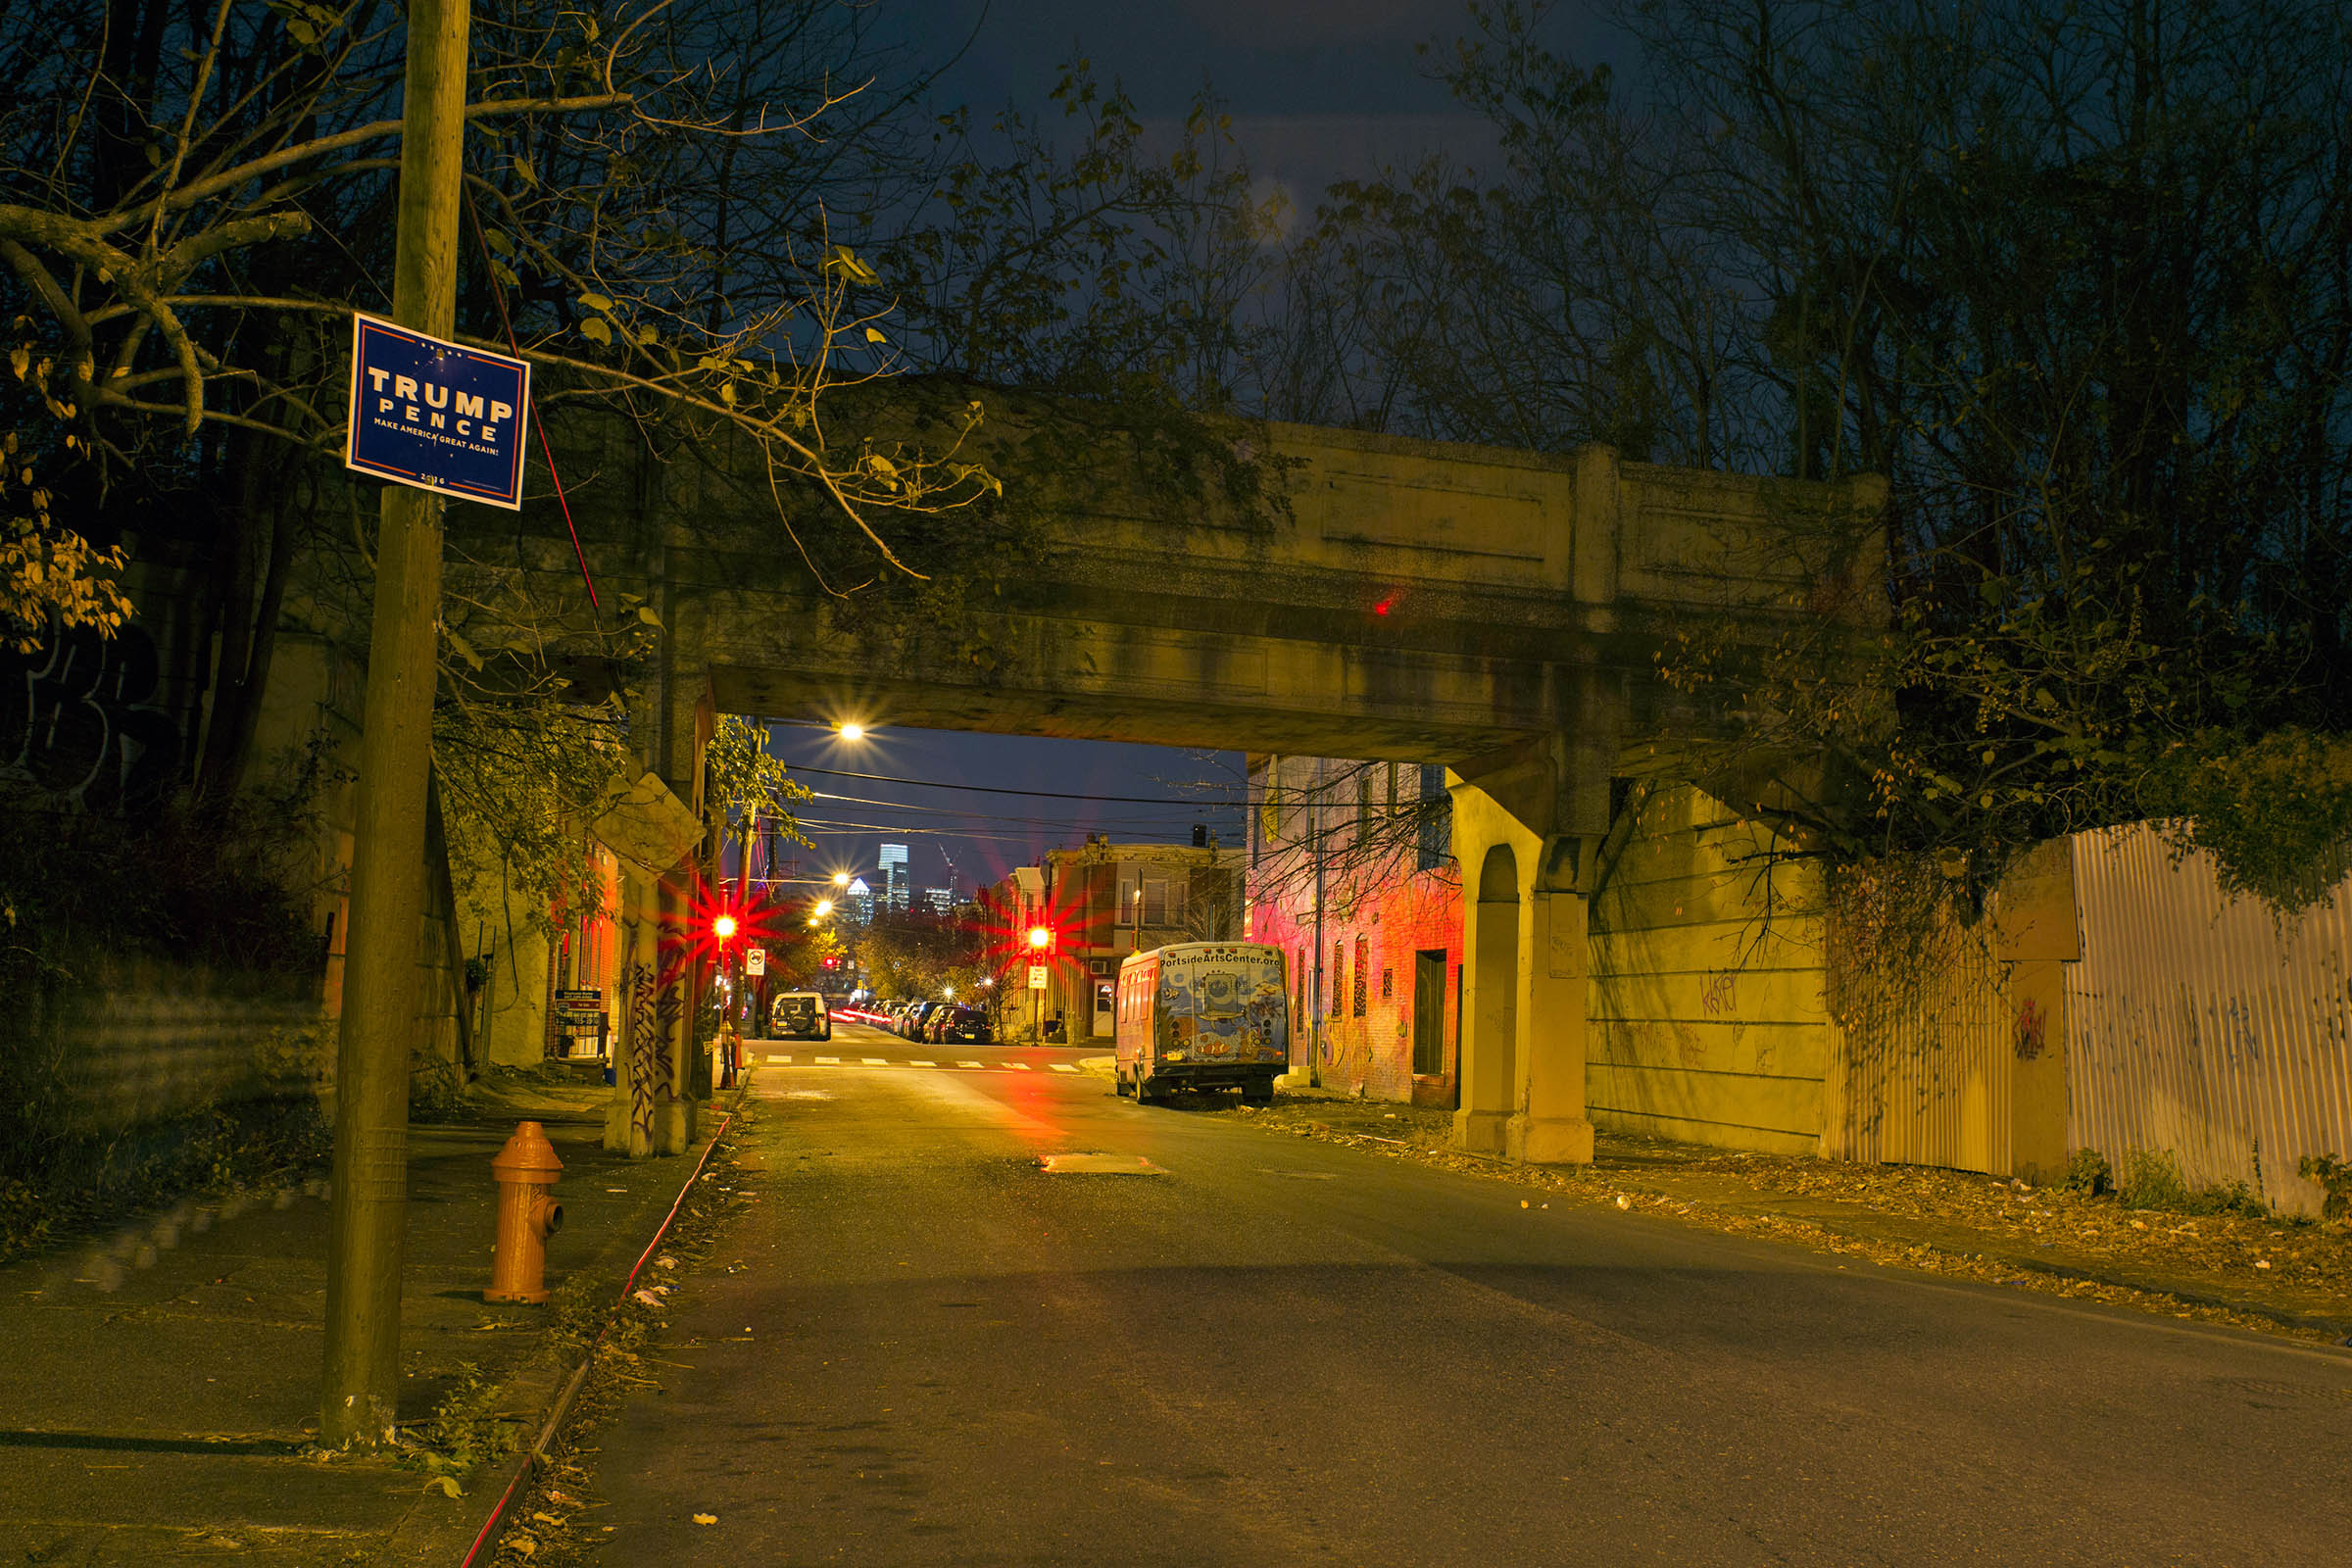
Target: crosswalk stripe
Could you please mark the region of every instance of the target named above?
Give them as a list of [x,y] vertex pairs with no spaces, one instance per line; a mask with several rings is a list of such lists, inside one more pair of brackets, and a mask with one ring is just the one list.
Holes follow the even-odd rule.
[[921,1067],[936,1067],[938,1062],[930,1060],[922,1060],[918,1059],[909,1061],[909,1065]]
[[863,1065],[886,1065],[890,1064],[886,1058],[865,1057],[860,1059]]
[[956,1065],[963,1068],[981,1068],[984,1064],[977,1060],[959,1060]]
[[837,1056],[823,1055],[819,1054],[814,1058],[817,1064],[841,1064],[841,1058]]
[[1063,1063],[1053,1063],[1053,1070],[1065,1073],[1076,1073],[1079,1069],[1072,1065]]
[[1004,1065],[1016,1070],[1032,1070],[1030,1064],[1023,1062],[1010,1062]]
[[793,1060],[792,1054],[771,1054],[766,1056],[766,1062],[773,1064],[791,1064]]

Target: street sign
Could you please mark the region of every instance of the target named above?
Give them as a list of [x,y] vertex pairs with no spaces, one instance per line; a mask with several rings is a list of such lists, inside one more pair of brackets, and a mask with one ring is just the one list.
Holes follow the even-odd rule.
[[351,392],[345,466],[379,478],[515,510],[520,508],[530,368],[525,362],[435,338],[355,312]]
[[763,948],[754,947],[746,951],[746,973],[751,976],[763,976],[765,970],[766,953]]
[[1027,989],[1041,991],[1048,988],[1048,965],[1029,965],[1027,969]]

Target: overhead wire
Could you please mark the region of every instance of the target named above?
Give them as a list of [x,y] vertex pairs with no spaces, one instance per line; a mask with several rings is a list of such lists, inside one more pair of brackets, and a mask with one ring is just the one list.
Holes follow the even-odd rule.
[[1136,797],[1036,790],[948,782],[893,775],[799,765],[786,762],[788,772],[904,784],[923,788],[1113,804],[1130,804],[1177,807],[1240,808],[1251,804],[1245,798]]

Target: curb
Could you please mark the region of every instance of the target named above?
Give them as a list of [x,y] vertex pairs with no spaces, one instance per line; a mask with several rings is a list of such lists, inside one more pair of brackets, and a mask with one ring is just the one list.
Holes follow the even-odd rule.
[[[682,1182],[669,1208],[618,1289],[604,1323],[582,1356],[559,1388],[553,1376],[525,1376],[510,1388],[545,1413],[533,1439],[513,1465],[484,1517],[472,1524],[471,1509],[454,1520],[446,1516],[419,1523],[417,1510],[413,1510],[388,1543],[395,1560],[427,1561],[467,1542],[459,1568],[469,1568],[481,1561],[507,1512],[534,1472],[547,1461],[547,1450],[578,1396],[612,1320],[630,1295],[645,1266],[660,1248],[684,1201],[736,1118],[737,1110],[729,1110],[704,1145],[703,1150]],[[487,1494],[486,1484],[468,1487],[466,1496],[475,1500]]]
[[574,1402],[612,1322],[635,1287],[636,1280],[663,1240],[683,1203],[738,1113],[731,1109],[708,1140],[692,1170],[687,1174],[670,1208],[620,1286],[607,1319],[581,1358],[461,1561],[460,1568],[472,1568],[525,1481],[547,1460],[546,1448]]

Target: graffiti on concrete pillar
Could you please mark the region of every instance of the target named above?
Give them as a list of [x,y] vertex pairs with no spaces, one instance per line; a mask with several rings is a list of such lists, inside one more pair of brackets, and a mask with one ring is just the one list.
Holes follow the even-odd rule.
[[659,990],[656,1006],[659,1023],[660,1048],[657,1052],[658,1092],[664,1100],[674,1100],[677,1095],[675,1076],[676,1054],[671,1048],[685,1010],[684,999],[674,981]]
[[630,966],[627,979],[627,1001],[631,1140],[631,1151],[651,1147],[654,1131],[655,1078],[657,1061],[666,1064],[667,1053],[662,1048],[656,977],[653,967],[639,959]]
[[57,800],[102,812],[151,805],[168,795],[177,774],[182,739],[172,716],[156,705],[163,670],[156,645],[146,630],[133,623],[108,639],[87,628],[63,633],[29,656],[0,650],[0,769],[24,779]]

